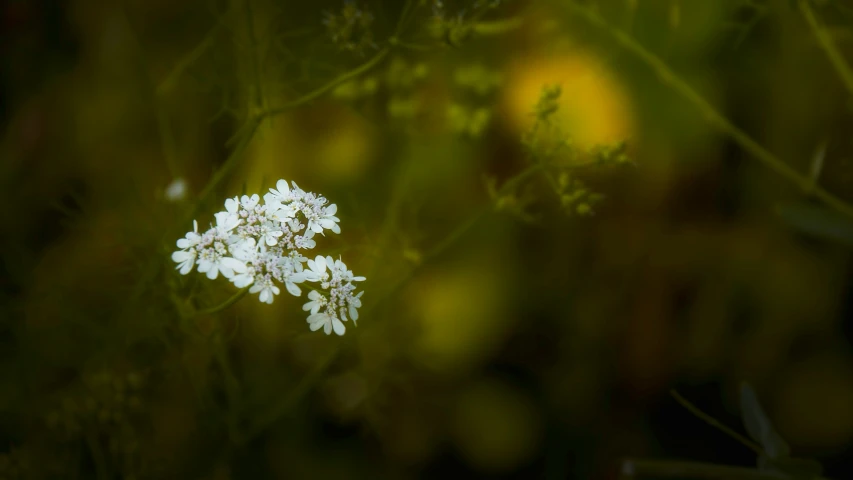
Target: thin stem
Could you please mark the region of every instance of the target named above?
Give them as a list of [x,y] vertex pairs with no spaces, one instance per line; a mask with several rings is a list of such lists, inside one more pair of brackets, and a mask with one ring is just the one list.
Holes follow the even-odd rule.
[[135,26],[132,20],[132,14],[126,0],[122,4],[122,9],[137,56],[138,64],[146,91],[150,95],[150,99],[154,106],[163,156],[170,175],[174,178],[180,177],[180,169],[178,165],[175,140],[167,110],[162,99],[159,94],[159,87],[155,86],[155,82],[149,71],[147,53]]
[[734,140],[744,149],[767,167],[792,183],[805,193],[812,195],[829,207],[848,217],[853,219],[853,206],[814,184],[809,178],[801,174],[763,147],[742,130],[730,122],[658,57],[649,51],[626,33],[610,24],[598,14],[590,8],[572,1],[562,3],[568,9],[594,26],[605,31],[620,45],[645,63],[655,71],[661,81],[669,86],[701,112],[709,122]]
[[[439,255],[458,240],[480,220],[489,212],[491,204],[490,205],[481,209],[481,210],[455,229],[447,236],[426,253],[423,259],[425,261]],[[508,193],[517,187],[522,182],[533,175],[545,169],[544,165],[537,162],[516,175],[504,183],[504,185],[498,190],[497,195],[503,195]]]
[[[341,348],[336,348],[308,374],[303,379],[286,399],[279,403],[262,417],[244,433],[235,437],[235,443],[240,444],[250,440],[274,423],[296,405],[301,398],[309,392],[338,355]],[[424,260],[433,258],[439,255],[459,239],[488,212],[488,208],[484,208],[457,228],[435,246],[425,255]],[[534,164],[521,172],[506,182],[498,192],[505,193],[516,187],[519,183],[543,169],[540,164]],[[413,277],[417,267],[411,269],[380,298],[364,309],[362,314],[368,313],[377,307],[394,292],[398,291],[409,279]]]
[[254,21],[254,17],[251,5],[251,0],[244,0],[247,27],[247,31],[249,38],[251,53],[251,60],[254,78],[255,88],[255,108],[265,109],[265,98],[263,92],[260,64],[258,60],[257,50],[258,42],[255,32]]
[[670,393],[673,398],[687,410],[713,427],[719,430],[752,450],[759,456],[766,456],[766,454],[759,445],[721,423],[694,405],[682,396],[676,390],[671,390]]
[[238,406],[240,393],[240,385],[235,375],[228,356],[228,352],[220,338],[216,338],[213,343],[214,358],[220,369],[224,378],[225,389],[228,402],[228,406],[226,411],[227,417],[226,421],[230,440],[236,443],[239,437],[239,433],[236,418],[236,414],[239,410]]
[[185,70],[193,63],[199,59],[213,44],[216,35],[219,31],[222,25],[218,22],[205,36],[201,42],[181,59],[177,63],[166,77],[156,88],[156,92],[161,95],[171,91],[175,86]]
[[218,186],[225,178],[229,171],[234,168],[253,138],[254,134],[260,123],[259,119],[250,119],[243,128],[243,133],[239,136],[239,140],[232,152],[222,165],[216,172],[208,183],[199,195],[199,199],[190,213],[189,218],[185,220],[184,225],[191,222],[203,205],[207,198]]
[[303,397],[309,393],[316,383],[318,383],[326,369],[330,366],[337,357],[340,352],[340,346],[334,348],[332,352],[321,361],[315,365],[311,372],[305,375],[287,397],[278,402],[269,410],[262,415],[254,424],[241,434],[237,433],[234,438],[234,443],[238,445],[246,443],[262,432],[268,427],[276,422],[290,410],[296,406]]
[[278,107],[268,109],[260,113],[257,118],[259,119],[284,113],[309,102],[319,97],[338,86],[368,71],[384,59],[384,58],[390,51],[390,47],[386,47],[381,50],[369,60],[361,65],[341,75],[312,91],[307,93],[292,101]]
[[478,34],[483,36],[503,34],[520,28],[523,24],[523,18],[519,16],[497,21],[483,22],[478,22],[474,24],[473,31]]
[[250,288],[251,287],[244,287],[237,292],[228,299],[222,303],[216,306],[196,311],[193,316],[205,315],[209,315],[217,313],[229,307],[234,304],[247,294]]
[[804,0],[799,0],[799,6],[801,11],[817,40],[840,77],[849,93],[853,96],[853,71],[835,45],[827,30],[820,23],[808,1]]

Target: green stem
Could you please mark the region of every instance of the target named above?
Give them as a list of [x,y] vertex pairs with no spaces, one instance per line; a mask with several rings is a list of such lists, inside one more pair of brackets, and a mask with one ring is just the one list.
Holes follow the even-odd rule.
[[214,357],[223,375],[225,390],[228,401],[226,412],[227,417],[226,421],[229,437],[232,442],[236,443],[239,437],[239,433],[236,420],[239,409],[239,399],[240,385],[235,375],[228,356],[228,351],[224,346],[219,336],[213,340],[213,345]]
[[478,34],[483,36],[503,34],[518,29],[523,25],[523,21],[522,17],[513,17],[511,18],[502,20],[487,22],[478,22],[474,24],[473,31]]
[[234,438],[234,443],[238,445],[244,444],[252,439],[276,422],[290,410],[296,406],[303,397],[309,393],[320,380],[327,369],[337,357],[340,352],[340,347],[337,346],[307,374],[302,378],[295,388],[291,391],[287,397],[277,403],[269,410],[264,413],[254,424],[241,434],[238,433]]
[[254,24],[254,16],[251,5],[251,0],[244,0],[247,27],[247,31],[249,38],[251,53],[251,60],[254,78],[256,98],[254,100],[256,104],[252,107],[260,108],[261,110],[265,109],[265,98],[263,92],[260,64],[258,60],[258,55],[257,48],[258,44]]
[[849,93],[853,96],[853,71],[837,48],[828,32],[819,22],[808,1],[804,0],[799,0],[799,6],[801,11],[817,40],[840,77]]
[[715,428],[749,448],[759,456],[766,456],[766,454],[758,444],[739,434],[730,428],[724,425],[711,416],[707,414],[687,400],[676,391],[671,389],[670,393],[673,398],[686,409],[696,416]]
[[217,313],[229,307],[234,304],[247,294],[250,288],[251,287],[244,287],[224,302],[218,305],[209,308],[196,311],[193,316],[205,315],[209,315]]
[[626,33],[610,24],[598,14],[590,8],[572,1],[562,3],[572,12],[585,20],[592,25],[606,32],[619,44],[653,69],[661,81],[670,87],[701,112],[710,123],[737,142],[740,146],[767,167],[795,185],[802,191],[815,197],[831,208],[853,220],[853,206],[814,184],[809,178],[801,174],[763,147],[742,130],[730,122],[658,57],[649,51]]
[[257,117],[258,120],[290,111],[319,97],[338,86],[368,71],[383,60],[386,55],[390,52],[390,47],[386,47],[381,50],[369,60],[361,65],[339,76],[316,89],[303,95],[292,101],[280,106],[262,111]]
[[[267,412],[251,427],[244,433],[236,437],[236,443],[240,444],[250,440],[274,423],[298,403],[301,398],[309,392],[319,380],[324,372],[332,363],[339,353],[340,348],[336,348],[330,355],[318,364],[297,386],[287,398]],[[430,259],[439,255],[460,238],[488,212],[489,208],[485,208],[454,230],[444,239],[437,244],[425,255],[424,260]],[[517,187],[521,182],[543,169],[542,164],[534,164],[507,181],[499,190],[500,194],[506,193]],[[398,281],[379,299],[363,310],[363,314],[370,312],[402,287],[413,276],[418,267],[409,270],[405,276]]]
[[235,167],[250,143],[260,123],[259,119],[249,119],[243,128],[237,144],[234,148],[229,156],[200,193],[199,198],[189,215],[183,224],[189,224],[199,211],[204,204],[209,195],[213,192],[224,179],[231,169]]
[[156,87],[156,92],[160,95],[170,92],[175,86],[185,70],[202,56],[206,50],[212,46],[216,35],[221,27],[221,23],[217,23],[205,36],[201,43],[200,43],[182,58],[160,84]]
[[[458,240],[491,210],[489,206],[483,208],[477,213],[455,229],[447,236],[426,253],[423,259],[425,261],[439,255]],[[545,165],[537,162],[516,175],[504,183],[497,193],[498,196],[507,194],[516,188],[522,182],[537,173],[545,169]]]

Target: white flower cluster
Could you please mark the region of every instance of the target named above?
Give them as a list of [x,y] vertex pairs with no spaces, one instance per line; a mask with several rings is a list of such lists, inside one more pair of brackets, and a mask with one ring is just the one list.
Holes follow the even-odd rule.
[[198,233],[198,224],[194,220],[194,229],[176,242],[179,249],[171,255],[181,273],[187,275],[196,264],[199,271],[212,280],[221,274],[239,288],[250,287],[249,293],[259,293],[260,302],[271,304],[280,291],[277,284],[283,284],[288,292],[296,297],[301,295],[300,283],[310,282],[318,285],[307,295],[310,301],[302,308],[310,313],[307,320],[312,331],[323,328],[327,335],[334,331],[338,336],[345,333],[344,321],[357,321],[362,292],[356,294],[353,282],[366,280],[361,276],[355,276],[340,259],[336,260],[329,256],[317,256],[312,260],[300,253],[316,246],[314,235],[328,230],[340,234],[335,204],[328,205],[326,197],[301,190],[294,182],[292,188],[283,180],[278,180],[276,187],[264,195],[262,205],[258,195],[236,197],[225,200],[225,211],[215,213],[216,224],[203,233]]

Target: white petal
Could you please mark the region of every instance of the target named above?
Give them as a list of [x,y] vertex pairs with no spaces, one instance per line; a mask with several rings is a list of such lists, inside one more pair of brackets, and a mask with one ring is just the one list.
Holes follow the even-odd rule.
[[243,273],[247,271],[247,266],[241,261],[234,258],[229,257],[225,257],[220,260],[221,266],[238,273]]
[[355,306],[351,304],[350,304],[348,309],[350,318],[355,322],[359,317],[358,312]]
[[328,215],[333,215],[337,212],[337,208],[336,204],[331,204],[325,208],[325,214]]
[[259,296],[259,300],[264,303],[271,303],[271,294],[268,289],[264,288],[261,292]]
[[324,332],[327,336],[328,335],[330,334],[332,329],[332,323],[327,321],[324,325]]
[[277,190],[282,194],[286,194],[290,192],[290,188],[288,184],[284,179],[281,179],[277,181],[276,186]]
[[[218,274],[218,268],[215,264],[211,264],[210,268],[211,269],[207,270],[206,275],[209,279],[214,280],[217,278]],[[199,271],[201,271],[201,267],[200,266]]]
[[311,317],[309,317],[309,327],[311,331],[316,331],[322,327],[326,324],[326,322],[320,321],[311,321]]
[[176,251],[172,253],[171,257],[174,262],[183,262],[194,256],[190,252],[184,251]]
[[336,318],[332,320],[332,324],[334,329],[334,331],[337,335],[342,336],[345,332],[346,329],[344,325],[341,321]]
[[301,295],[301,289],[292,282],[289,281],[284,283],[288,292],[292,295],[297,297]]
[[326,271],[327,265],[326,259],[322,256],[318,256],[315,258],[314,263],[317,268],[313,268],[311,269],[315,271],[318,273],[323,273]]

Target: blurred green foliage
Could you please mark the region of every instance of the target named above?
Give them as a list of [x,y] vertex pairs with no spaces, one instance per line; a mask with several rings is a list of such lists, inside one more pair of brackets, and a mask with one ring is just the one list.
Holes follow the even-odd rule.
[[[750,407],[754,419],[788,442],[794,456],[822,459],[827,477],[845,478],[853,432],[850,273],[853,167],[853,9],[842,0],[538,0],[321,0],[314,2],[259,0],[76,0],[62,3],[8,2],[2,5],[5,107],[0,177],[0,478],[429,478],[447,475],[609,479],[624,457],[671,457],[683,452],[705,467],[742,459],[709,440],[700,421],[674,443],[654,427],[654,411],[681,409],[667,394],[670,388],[713,384],[716,412],[737,412],[741,381],[750,381],[764,408]],[[271,306],[238,296],[231,284],[179,275],[170,259],[177,238],[236,194],[267,191],[282,177],[337,202],[344,232],[323,244],[367,278],[359,325],[341,338],[308,331],[300,300],[282,297]],[[686,463],[637,463],[630,476],[674,476]],[[721,474],[762,475],[754,461]],[[692,446],[689,452],[670,451],[681,441]]]

